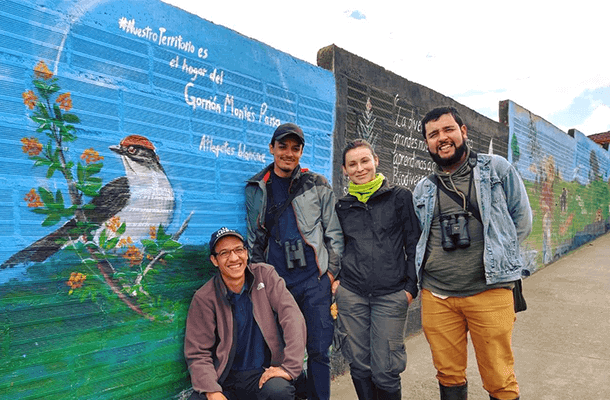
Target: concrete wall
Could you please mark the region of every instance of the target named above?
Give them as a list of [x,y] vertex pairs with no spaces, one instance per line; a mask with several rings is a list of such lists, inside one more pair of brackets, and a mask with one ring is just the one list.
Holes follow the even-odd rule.
[[526,254],[530,273],[557,259],[573,249],[608,231],[610,223],[609,217],[610,197],[609,179],[610,175],[610,155],[607,150],[598,145],[579,131],[570,130],[567,134],[530,111],[509,100],[500,103],[500,120],[509,126],[509,159],[515,166],[523,177],[529,195],[534,217],[533,231],[523,246]]
[[[337,88],[336,125],[334,139],[334,161],[333,186],[337,195],[341,196],[347,193],[348,180],[341,173],[341,153],[347,141],[361,137],[372,143],[380,159],[378,171],[384,174],[390,182],[412,189],[419,180],[432,172],[432,162],[422,135],[421,119],[430,109],[445,105],[456,107],[467,126],[470,145],[478,152],[499,154],[506,157],[508,130],[506,126],[481,115],[448,97],[416,83],[410,81],[336,46],[332,45],[318,51],[318,65],[334,72]],[[410,307],[407,326],[409,334],[421,330],[421,305],[418,298]]]
[[[224,224],[245,231],[243,182],[273,160],[267,148],[274,127],[284,122],[297,122],[308,135],[302,164],[331,178],[333,148],[331,138],[334,123],[335,83],[331,73],[158,1],[6,0],[0,12],[0,180],[3,187],[0,208],[0,397],[28,399],[169,399],[190,386],[182,350],[185,315],[193,293],[211,274],[206,245],[211,232]],[[143,198],[164,199],[139,210],[134,207],[75,242],[85,230],[72,229],[57,235],[69,245],[44,257],[40,253],[52,245],[40,241],[76,215],[72,206],[97,201],[99,211],[110,215],[123,204],[119,184],[125,182],[126,169],[117,153],[108,149],[124,140],[154,148],[170,184],[165,183],[163,173],[151,174],[152,158],[134,175],[142,180]],[[103,186],[118,178],[109,200],[102,200]]]

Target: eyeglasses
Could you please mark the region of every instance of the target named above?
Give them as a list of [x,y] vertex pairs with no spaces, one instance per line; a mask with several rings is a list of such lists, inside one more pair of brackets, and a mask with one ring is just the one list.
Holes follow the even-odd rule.
[[240,246],[230,250],[226,249],[221,251],[216,254],[216,257],[220,259],[225,259],[229,258],[230,254],[233,252],[239,257],[243,256],[246,252],[246,248],[244,246]]

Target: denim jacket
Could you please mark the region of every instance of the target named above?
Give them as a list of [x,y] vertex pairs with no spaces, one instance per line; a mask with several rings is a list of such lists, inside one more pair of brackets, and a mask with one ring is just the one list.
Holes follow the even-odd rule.
[[[524,266],[520,252],[520,244],[530,234],[532,227],[532,213],[525,187],[517,171],[505,158],[495,155],[478,154],[477,163],[473,171],[478,204],[482,219],[484,236],[484,262],[486,282],[490,284],[514,281],[521,278],[521,270]],[[436,203],[436,185],[427,178],[423,178],[416,186],[413,192],[414,208],[420,224],[421,234],[416,249],[415,265],[420,289],[422,277],[422,266]]]

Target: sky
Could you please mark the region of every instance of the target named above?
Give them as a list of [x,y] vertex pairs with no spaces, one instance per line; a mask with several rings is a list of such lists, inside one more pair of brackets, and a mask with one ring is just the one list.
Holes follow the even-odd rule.
[[309,0],[298,2],[287,0],[232,1],[164,0],[164,1],[216,24],[224,26],[315,65],[318,49],[333,44],[385,68],[407,79],[439,92],[496,121],[500,100],[511,100],[566,132],[573,127],[586,135],[610,131],[610,56],[607,25],[610,11],[598,0],[556,2],[535,0],[513,0],[504,2],[472,0],[455,1],[345,0]]

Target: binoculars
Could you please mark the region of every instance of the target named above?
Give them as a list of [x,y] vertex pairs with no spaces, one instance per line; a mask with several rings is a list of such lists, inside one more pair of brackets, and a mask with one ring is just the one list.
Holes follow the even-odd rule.
[[298,239],[295,243],[285,242],[284,247],[287,265],[287,269],[291,270],[296,267],[302,268],[306,267],[306,260],[302,240]]
[[452,214],[444,214],[440,216],[441,230],[441,238],[442,246],[445,251],[450,251],[456,249],[457,247],[462,248],[467,248],[470,244],[470,238],[468,230],[468,213],[463,212]]

